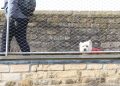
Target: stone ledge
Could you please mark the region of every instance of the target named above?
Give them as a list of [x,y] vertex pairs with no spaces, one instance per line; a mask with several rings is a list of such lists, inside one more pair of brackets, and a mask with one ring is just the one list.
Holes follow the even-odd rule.
[[116,52],[118,51],[114,52],[116,51],[101,51],[103,52],[99,51],[97,52],[87,52],[89,53],[85,52],[87,53],[73,52],[75,53],[67,52],[62,52],[64,53],[58,52],[60,53],[55,52],[49,53],[51,52],[40,53],[36,53],[36,55],[32,55],[35,54],[31,52],[31,55],[29,56],[30,55],[26,56],[28,55],[24,56],[18,54],[16,55],[0,56],[0,60],[3,61],[10,61],[14,60],[12,61],[17,60],[25,60],[23,61],[28,60],[91,60],[89,59],[93,60],[97,59],[102,60],[100,59],[104,60],[102,59],[111,60],[120,59],[120,54],[119,56],[120,51]]
[[118,11],[36,11],[35,14],[48,14],[46,15],[50,14],[54,14],[57,15],[61,14],[66,15],[81,15],[81,17],[88,17],[86,16],[91,17],[120,17],[120,12]]

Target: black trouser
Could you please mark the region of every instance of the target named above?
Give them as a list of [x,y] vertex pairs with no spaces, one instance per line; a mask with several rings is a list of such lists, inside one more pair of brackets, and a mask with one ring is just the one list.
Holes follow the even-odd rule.
[[[30,47],[29,46],[26,38],[27,26],[29,20],[28,19],[14,18],[10,18],[9,29],[9,42],[8,49],[10,52],[10,44],[13,37],[15,37],[18,44],[19,45],[22,52],[30,52]],[[6,48],[6,28],[7,24],[5,22],[5,26],[2,34],[2,39],[1,52],[5,52]]]

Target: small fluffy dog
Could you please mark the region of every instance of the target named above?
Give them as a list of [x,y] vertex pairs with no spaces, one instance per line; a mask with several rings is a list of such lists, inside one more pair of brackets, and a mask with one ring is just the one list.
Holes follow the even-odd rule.
[[80,42],[79,44],[79,48],[80,52],[86,52],[97,51],[101,51],[103,49],[97,48],[93,48],[92,46],[92,42],[93,41],[89,40],[85,42]]
[[80,42],[79,44],[79,48],[80,52],[92,51],[92,42],[93,41],[89,40],[85,42]]

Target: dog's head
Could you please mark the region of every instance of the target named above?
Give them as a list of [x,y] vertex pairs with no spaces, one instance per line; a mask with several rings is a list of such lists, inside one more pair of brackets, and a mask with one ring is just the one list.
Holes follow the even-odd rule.
[[85,42],[80,42],[79,45],[80,52],[92,51],[92,42],[93,41],[89,40]]

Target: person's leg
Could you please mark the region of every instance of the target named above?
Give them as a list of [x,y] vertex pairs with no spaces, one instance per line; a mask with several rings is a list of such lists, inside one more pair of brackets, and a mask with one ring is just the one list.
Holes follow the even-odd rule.
[[[10,51],[10,44],[12,39],[14,35],[15,29],[15,24],[13,23],[15,23],[14,19],[10,19],[10,23],[9,26],[10,24],[9,29],[9,38],[8,51]],[[6,50],[6,37],[7,33],[6,35],[7,26],[7,22],[6,20],[2,34],[2,40],[1,38],[2,45],[1,43],[1,48],[0,52],[5,52]]]
[[27,25],[29,20],[27,19],[22,19],[18,18],[20,19],[16,19],[16,28],[15,37],[19,45],[22,52],[30,52],[30,48],[27,41],[26,35],[27,29]]

